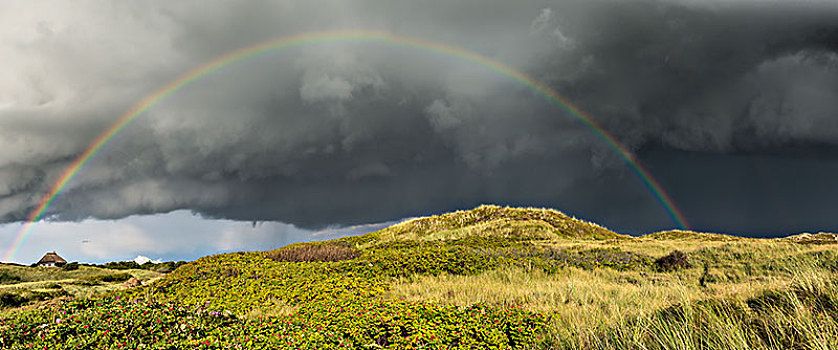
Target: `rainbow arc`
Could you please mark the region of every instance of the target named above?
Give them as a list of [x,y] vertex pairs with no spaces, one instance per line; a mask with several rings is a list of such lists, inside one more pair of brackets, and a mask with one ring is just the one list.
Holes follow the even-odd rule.
[[383,31],[365,30],[341,30],[337,31],[314,32],[284,37],[247,47],[228,53],[190,71],[171,81],[140,101],[122,115],[93,141],[62,173],[28,216],[5,255],[4,261],[12,260],[37,221],[41,220],[49,207],[64,188],[78,173],[110,140],[139,116],[149,109],[189,84],[226,66],[266,52],[288,48],[335,42],[369,42],[422,49],[459,58],[480,65],[510,78],[534,91],[560,107],[591,130],[621,157],[642,181],[667,212],[677,226],[683,229],[690,228],[685,217],[662,187],[654,178],[638,161],[632,153],[623,146],[597,122],[552,89],[522,72],[480,54],[460,48],[419,38],[397,35]]

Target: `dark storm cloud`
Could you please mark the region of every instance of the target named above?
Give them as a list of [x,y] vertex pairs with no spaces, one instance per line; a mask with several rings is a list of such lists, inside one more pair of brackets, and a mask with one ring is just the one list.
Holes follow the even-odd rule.
[[[749,172],[724,156],[759,154],[767,174],[816,147],[829,163],[838,158],[832,147],[838,143],[838,6],[828,2],[802,2],[792,6],[771,2],[605,1],[511,2],[507,1],[413,2],[352,1],[207,3],[203,1],[100,6],[96,3],[1,9],[0,51],[10,73],[0,78],[0,219],[21,221],[75,156],[126,109],[179,74],[230,51],[273,38],[310,31],[349,28],[380,29],[436,41],[479,52],[521,70],[546,83],[578,105],[645,161],[690,216],[702,227],[727,230],[766,230],[732,214],[714,225],[710,200],[694,186],[734,187]],[[213,217],[247,220],[275,220],[310,227],[384,221],[486,203],[553,206],[632,233],[673,226],[667,214],[614,152],[570,116],[511,79],[463,60],[417,49],[378,44],[347,42],[275,51],[237,63],[201,79],[152,108],[122,132],[64,190],[49,211],[54,219],[111,218],[188,209]],[[817,185],[835,188],[825,177],[802,171],[797,184],[784,176],[780,192],[808,191]],[[814,213],[782,229],[838,228],[838,222],[821,220],[822,212],[803,209],[790,214]],[[740,175],[701,182],[687,175],[673,176],[675,164],[688,175],[700,167]],[[748,193],[724,198],[740,208],[763,200]],[[685,154],[706,154],[701,162],[673,161]],[[822,171],[812,162],[798,165]]]
[[[544,76],[552,76],[554,81],[614,130],[628,129],[628,143],[640,143],[647,140],[686,150],[730,151],[754,142],[759,144],[781,142],[788,139],[821,141],[823,130],[835,129],[837,72],[835,68],[838,33],[836,6],[796,5],[756,6],[752,3],[701,8],[654,2],[593,5],[583,15],[569,16],[566,34],[576,39],[576,60],[587,63],[589,73],[568,81],[556,68],[546,65]],[[776,134],[747,136],[747,132]]]

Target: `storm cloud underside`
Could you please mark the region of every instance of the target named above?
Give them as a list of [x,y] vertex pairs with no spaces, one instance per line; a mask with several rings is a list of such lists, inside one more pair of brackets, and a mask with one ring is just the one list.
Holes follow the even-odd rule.
[[[38,9],[0,5],[0,51],[8,74],[0,75],[0,218],[5,222],[23,221],[64,168],[103,130],[133,104],[184,72],[225,53],[270,39],[311,31],[351,28],[376,29],[432,40],[478,52],[520,70],[549,85],[594,118],[648,166],[697,229],[766,234],[806,230],[837,230],[838,223],[831,214],[838,188],[830,175],[838,166],[838,6],[825,2],[804,2],[794,7],[771,2],[605,1],[410,3],[406,4],[354,1],[314,2],[220,2],[194,12],[195,4],[155,2],[101,6],[98,2],[46,3]],[[47,212],[51,220],[111,219],[185,209],[210,217],[251,221],[278,221],[308,228],[384,221],[488,203],[555,207],[624,232],[645,232],[674,226],[664,210],[619,158],[589,130],[538,95],[491,70],[436,53],[381,44],[343,42],[274,51],[234,64],[193,84],[152,108],[117,136],[62,192]]]

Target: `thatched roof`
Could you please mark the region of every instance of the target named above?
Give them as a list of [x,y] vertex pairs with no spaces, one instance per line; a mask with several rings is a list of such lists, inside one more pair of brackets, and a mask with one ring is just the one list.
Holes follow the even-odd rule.
[[61,257],[54,251],[53,252],[49,252],[44,255],[44,257],[42,257],[38,263],[39,264],[51,263],[56,264],[66,264],[67,262],[66,260]]

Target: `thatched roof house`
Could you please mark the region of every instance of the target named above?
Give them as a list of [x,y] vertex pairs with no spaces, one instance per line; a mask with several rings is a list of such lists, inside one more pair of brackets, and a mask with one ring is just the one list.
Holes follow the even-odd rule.
[[44,255],[37,264],[37,266],[61,266],[66,265],[67,261],[61,257],[54,251],[53,252],[49,252]]

